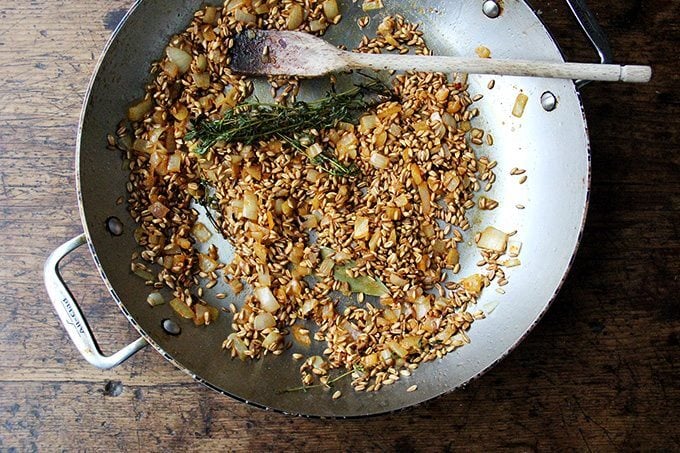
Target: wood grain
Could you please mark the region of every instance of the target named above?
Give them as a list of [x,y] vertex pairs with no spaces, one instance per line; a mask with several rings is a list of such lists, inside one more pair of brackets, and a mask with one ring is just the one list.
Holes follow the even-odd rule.
[[[418,407],[392,415],[361,420],[327,421],[293,418],[252,408],[203,388],[149,349],[112,371],[96,371],[80,358],[55,318],[42,285],[41,271],[45,256],[59,244],[81,232],[74,186],[74,147],[81,101],[97,58],[113,28],[132,2],[127,0],[0,2],[0,261],[0,302],[0,451],[232,449],[237,450],[401,450],[405,451],[576,450],[680,450],[680,354],[680,259],[680,76],[677,72],[680,2],[590,0],[610,38],[617,61],[652,65],[656,75],[649,85],[593,84],[582,90],[592,141],[593,176],[591,206],[582,244],[569,277],[554,306],[532,333],[502,364],[461,390]],[[66,260],[65,274],[106,351],[135,339],[134,332],[108,297],[87,253],[82,251]],[[533,1],[571,60],[591,61],[595,58],[561,1]]]

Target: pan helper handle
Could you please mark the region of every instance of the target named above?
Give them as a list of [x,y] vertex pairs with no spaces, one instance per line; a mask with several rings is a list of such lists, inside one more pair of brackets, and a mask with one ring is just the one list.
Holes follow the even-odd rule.
[[[566,0],[568,5],[584,33],[590,41],[598,54],[599,59],[601,64],[610,64],[613,60],[613,54],[607,37],[604,31],[599,24],[594,14],[587,5],[585,0]],[[590,80],[576,80],[576,85],[579,89],[588,84]]]
[[59,264],[64,257],[80,246],[86,243],[85,234],[81,234],[58,247],[47,259],[44,269],[44,279],[47,291],[56,312],[73,343],[85,359],[94,366],[101,369],[110,369],[120,364],[148,344],[144,338],[140,338],[109,356],[102,354],[86,321],[79,307],[64,282],[59,272]]

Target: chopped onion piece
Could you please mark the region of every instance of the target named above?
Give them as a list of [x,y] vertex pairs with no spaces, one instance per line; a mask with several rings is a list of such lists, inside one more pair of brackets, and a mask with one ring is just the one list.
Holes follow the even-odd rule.
[[166,154],[159,152],[153,152],[149,161],[150,167],[154,172],[162,176],[167,174],[167,170],[168,158]]
[[424,215],[429,215],[431,212],[431,206],[430,193],[426,183],[424,183],[417,186],[418,192],[421,199],[422,210]]
[[339,11],[338,6],[336,0],[327,0],[323,2],[323,8],[324,14],[328,20],[332,20],[339,15]]
[[363,131],[366,132],[370,131],[379,125],[379,120],[377,116],[373,114],[368,114],[370,115],[365,115],[360,118],[360,126]]
[[261,307],[266,311],[270,313],[274,313],[278,310],[280,306],[269,287],[259,287],[254,290],[254,294],[260,303]]
[[173,153],[175,154],[170,155],[168,159],[167,168],[168,173],[176,173],[180,171],[181,167],[182,157],[177,153]]
[[281,204],[281,211],[284,216],[288,217],[292,217],[295,212],[295,202],[291,199],[290,198],[286,200]]
[[434,225],[430,223],[424,223],[422,224],[421,225],[421,230],[425,237],[429,239],[431,239],[435,237],[436,233],[434,227]]
[[399,287],[403,287],[407,285],[409,283],[408,280],[406,280],[402,278],[396,273],[391,273],[389,279],[390,283],[394,285]]
[[459,253],[456,247],[454,247],[449,250],[445,259],[446,264],[449,266],[454,266],[459,263],[459,258],[460,260]]
[[206,72],[199,72],[197,73],[191,73],[192,77],[197,88],[202,89],[206,89],[210,87],[210,75]]
[[323,148],[319,143],[315,143],[313,144],[307,148],[307,153],[306,151],[307,156],[311,159],[315,158],[323,152]]
[[387,347],[395,354],[401,358],[405,358],[408,354],[408,350],[407,350],[403,347],[396,341],[393,340],[391,341],[386,342]]
[[349,333],[351,337],[355,340],[360,336],[362,332],[358,329],[356,325],[346,320],[341,325],[342,329]]
[[463,288],[469,293],[476,296],[480,294],[483,288],[484,284],[484,279],[482,275],[478,274],[472,274],[461,281]]
[[324,321],[328,321],[332,319],[335,315],[335,311],[332,303],[327,303],[322,306],[321,316]]
[[316,355],[318,356],[313,356],[309,358],[309,363],[313,368],[318,369],[323,369],[324,365],[324,359],[320,356]]
[[310,31],[315,32],[322,30],[323,30],[327,27],[324,20],[322,19],[318,19],[320,20],[314,20],[309,22]]
[[156,218],[160,219],[165,218],[165,217],[170,210],[162,203],[158,201],[155,201],[149,208],[149,212]]
[[271,331],[265,338],[262,343],[263,347],[269,350],[273,350],[276,348],[283,338],[281,334],[276,331]]
[[181,121],[185,120],[188,116],[189,113],[187,108],[183,105],[178,105],[178,106],[171,108],[170,112],[176,120]]
[[253,325],[254,329],[260,331],[269,328],[276,327],[276,320],[269,312],[264,312],[259,314],[254,318]]
[[370,158],[370,162],[375,168],[382,169],[386,169],[389,165],[390,161],[389,158],[383,155],[376,152],[375,152],[371,154]]
[[289,15],[287,19],[286,26],[289,30],[296,30],[302,23],[304,19],[304,13],[301,5],[297,4],[293,4],[290,10]]
[[404,194],[401,194],[395,198],[395,204],[400,208],[402,208],[408,205],[409,203],[408,197]]
[[497,301],[492,301],[484,305],[484,308],[486,312],[486,314],[490,314],[497,308],[500,303],[500,302],[496,300]]
[[177,65],[171,61],[169,60],[164,60],[160,65],[166,75],[171,79],[172,79],[176,78],[179,73],[179,69]]
[[401,346],[410,351],[416,351],[420,348],[420,344],[422,339],[422,337],[418,335],[409,335],[404,337],[402,341],[400,342]]
[[502,264],[506,267],[515,267],[521,265],[521,261],[517,258],[512,258],[505,260]]
[[161,294],[157,291],[152,291],[147,297],[147,302],[150,306],[154,307],[165,303],[165,300]]
[[478,46],[475,50],[475,51],[478,56],[478,57],[487,59],[491,57],[491,51],[487,47],[482,45],[483,46]]
[[480,248],[500,253],[504,253],[506,249],[508,236],[507,234],[493,227],[488,226],[481,234],[477,246]]
[[319,266],[317,273],[318,275],[323,276],[327,276],[331,275],[331,273],[335,264],[334,260],[330,257],[328,257],[323,260]]
[[318,171],[313,169],[309,169],[307,172],[306,176],[306,180],[311,183],[315,183],[316,182],[320,179],[321,173]]
[[[267,287],[271,286],[271,276],[267,265],[265,264],[261,270],[258,265],[258,270],[257,274],[258,278],[258,281],[261,286]],[[264,245],[261,250],[256,250],[256,254],[259,253],[258,257],[264,262],[266,262],[267,251]],[[258,246],[261,244],[257,243],[254,245]],[[264,254],[264,258],[260,257]]]
[[387,362],[390,360],[392,360],[392,352],[388,349],[384,349],[380,351],[379,355],[382,360],[382,361]]
[[384,38],[387,43],[395,48],[399,48],[399,44],[397,40],[395,39],[393,35],[389,34],[386,34],[382,36],[384,37]]
[[263,1],[261,4],[255,7],[255,13],[258,14],[264,14],[270,11],[270,5]]
[[432,340],[439,342],[444,342],[446,341],[455,333],[456,329],[454,326],[450,325],[443,330],[442,330],[429,341],[433,341]]
[[200,242],[207,242],[212,236],[212,234],[204,224],[200,222],[197,222],[192,229],[192,233],[195,238]]
[[388,130],[390,134],[394,136],[396,138],[400,138],[401,136],[402,130],[400,126],[395,123],[392,123],[389,128]]
[[207,6],[205,9],[204,14],[202,19],[204,23],[214,25],[216,21],[217,15],[217,8],[214,6]]
[[446,183],[446,187],[449,191],[453,192],[461,183],[460,177],[452,172],[448,176],[448,180]]
[[180,73],[184,74],[189,68],[191,64],[192,58],[190,54],[183,50],[175,47],[168,46],[166,49],[166,53],[170,61],[177,65]]
[[381,236],[381,230],[377,228],[371,237],[369,241],[369,250],[374,251],[376,250],[380,242]]
[[259,209],[257,196],[253,193],[249,191],[245,191],[244,194],[243,205],[243,209],[242,216],[245,218],[256,221],[258,217],[258,213]]
[[[257,242],[253,244],[253,251],[256,257],[259,258],[260,262],[265,263],[267,262],[268,248],[260,243],[258,242]],[[262,286],[271,286],[267,283],[262,283]]]
[[291,333],[292,331],[293,336],[298,343],[304,346],[311,346],[311,339],[309,334],[309,330],[305,328],[298,324],[294,324],[291,328]]
[[352,131],[345,133],[339,140],[337,144],[338,147],[349,147],[356,146],[358,142],[358,140],[356,136]]
[[522,117],[526,106],[528,101],[528,96],[522,93],[518,94],[514,105],[512,111],[512,115],[518,118]]
[[393,309],[388,308],[383,311],[383,315],[386,320],[390,323],[393,323],[397,321],[400,313]]
[[261,166],[259,165],[249,165],[244,168],[245,172],[253,178],[257,180],[261,180],[262,176]]
[[446,254],[448,248],[448,244],[445,240],[437,239],[432,243],[432,250],[436,255],[443,256]]
[[[388,106],[377,113],[378,118],[381,119],[387,118],[393,115],[398,113],[402,111],[402,107],[399,103],[395,102]],[[396,123],[392,123],[393,126],[400,127]],[[398,131],[401,132],[401,130]]]
[[521,241],[513,240],[509,240],[507,249],[508,251],[508,255],[512,257],[516,257],[519,256],[522,247],[522,243]]
[[367,12],[377,10],[383,8],[383,4],[382,0],[364,0],[362,7],[363,11]]
[[146,114],[150,112],[153,106],[153,102],[151,98],[147,98],[137,102],[129,107],[127,114],[128,119],[132,122],[135,122],[143,120]]
[[184,302],[177,298],[173,298],[169,303],[173,310],[180,316],[186,319],[194,319],[195,314],[193,310],[188,306]]
[[457,127],[457,123],[454,117],[450,114],[446,112],[442,114],[442,123],[446,126],[451,130],[455,130]]
[[231,0],[226,3],[226,8],[228,12],[230,12],[237,8],[240,8],[245,2],[245,0]]
[[231,344],[231,347],[236,354],[241,360],[245,360],[248,356],[247,352],[248,348],[242,340],[238,337],[236,333],[232,333],[227,337],[227,341],[224,343],[227,345]]
[[203,272],[208,273],[212,272],[216,270],[218,265],[217,261],[216,261],[209,256],[205,254],[199,254],[199,269]]
[[303,258],[304,254],[304,245],[302,244],[296,244],[292,249],[289,255],[289,259],[291,263],[296,264],[300,264]]
[[198,304],[194,306],[195,311],[194,324],[198,326],[203,325],[209,325],[213,321],[217,319],[219,315],[219,310],[216,308],[209,305]]
[[235,9],[234,16],[237,21],[243,24],[250,24],[255,25],[257,21],[257,16],[241,9]]
[[286,287],[286,295],[299,296],[302,294],[302,289],[303,289],[302,285],[298,279],[292,278],[289,282]]
[[[198,326],[210,323],[210,316],[208,311],[205,305],[198,304],[194,306],[195,313],[194,318],[194,325]],[[206,319],[209,321],[206,323]]]
[[305,301],[300,309],[301,314],[304,316],[311,312],[314,308],[316,304],[315,300],[309,299],[305,300]]
[[369,369],[374,367],[378,365],[379,364],[379,360],[380,358],[378,353],[372,353],[367,355],[362,358],[362,363],[365,368]]
[[367,217],[357,216],[355,223],[353,237],[356,239],[364,239],[368,238],[370,233],[369,230],[369,220]]
[[425,318],[431,307],[429,300],[426,296],[420,296],[414,304],[414,309],[417,319],[421,319]]
[[416,163],[411,163],[410,168],[411,172],[411,176],[415,185],[417,186],[421,184],[422,184],[423,180],[422,177],[422,173],[420,169]]
[[422,328],[426,331],[432,333],[437,332],[439,328],[440,319],[437,317],[430,317],[423,321],[422,324]]
[[430,128],[426,120],[422,120],[417,122],[412,125],[413,129],[417,132],[428,131]]

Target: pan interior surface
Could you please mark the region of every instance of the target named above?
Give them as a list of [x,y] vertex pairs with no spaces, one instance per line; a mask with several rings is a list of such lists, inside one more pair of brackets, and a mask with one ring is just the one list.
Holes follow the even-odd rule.
[[[482,112],[475,125],[493,134],[495,145],[478,147],[476,153],[498,161],[497,182],[487,196],[501,202],[495,211],[470,211],[467,254],[462,253],[460,278],[475,272],[479,255],[472,243],[473,234],[490,225],[508,232],[517,230],[516,239],[522,242],[521,265],[507,270],[509,282],[503,295],[487,288],[477,307],[490,313],[485,320],[476,321],[469,332],[471,343],[436,361],[422,365],[415,373],[375,393],[355,393],[346,381],[335,384],[344,396],[334,401],[328,391],[280,392],[300,385],[299,364],[289,357],[295,348],[278,357],[270,355],[259,361],[245,362],[231,359],[220,346],[230,332],[230,316],[225,314],[210,327],[194,327],[192,322],[178,319],[167,304],[151,309],[145,300],[150,288],[130,272],[130,256],[138,248],[132,235],[136,225],[117,198],[125,195],[126,171],[122,170],[120,154],[106,149],[106,135],[115,131],[129,104],[142,96],[151,62],[161,57],[170,37],[185,28],[202,2],[173,0],[146,0],[138,2],[112,38],[91,85],[82,117],[78,145],[78,180],[81,214],[93,256],[117,303],[139,331],[168,359],[200,381],[224,393],[255,404],[292,414],[349,417],[387,412],[414,405],[463,385],[506,355],[536,323],[560,287],[575,252],[585,216],[589,179],[588,135],[578,95],[571,81],[471,75],[469,93],[485,95],[476,105]],[[371,24],[361,31],[356,20],[365,14],[358,3],[339,1],[343,20],[323,36],[332,43],[355,47],[363,34],[371,35],[384,16],[397,13],[421,25],[426,40],[435,53],[474,57],[477,46],[490,48],[493,58],[516,58],[563,61],[560,52],[538,18],[523,1],[506,2],[501,16],[492,20],[483,14],[481,1],[385,1],[385,8],[371,14]],[[106,219],[114,215],[124,222],[124,235],[114,237],[105,229]],[[304,97],[314,98],[323,95],[326,85],[316,81],[303,84]],[[530,99],[520,119],[510,114],[520,92]],[[180,335],[170,335],[161,328],[163,319],[173,319],[182,327]],[[541,107],[541,96],[548,91],[557,98],[557,107],[550,112]],[[214,298],[221,285],[207,292],[206,301],[217,306],[227,306],[233,301]],[[526,183],[509,174],[513,167],[526,169]],[[259,94],[267,92],[265,84],[259,83]],[[487,88],[491,79],[495,79],[494,89]],[[415,384],[416,392],[405,390]]]

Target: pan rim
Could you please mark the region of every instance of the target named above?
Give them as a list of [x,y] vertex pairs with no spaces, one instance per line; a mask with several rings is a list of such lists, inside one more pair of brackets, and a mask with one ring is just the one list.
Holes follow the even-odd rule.
[[[119,35],[122,28],[143,2],[143,0],[136,0],[115,28],[102,50],[88,84],[80,114],[76,140],[75,167],[76,186],[79,215],[88,246],[98,272],[116,304],[124,315],[141,336],[162,356],[176,367],[204,386],[236,400],[258,408],[283,414],[309,418],[353,419],[379,416],[398,412],[421,405],[452,392],[483,376],[516,349],[529,335],[551,307],[570,273],[581,243],[586,223],[590,197],[592,168],[591,159],[591,148],[588,125],[580,93],[573,81],[570,86],[574,90],[583,122],[586,158],[587,157],[584,194],[585,198],[581,215],[581,223],[569,261],[563,271],[560,280],[553,293],[543,306],[531,324],[526,327],[524,331],[503,353],[476,374],[459,384],[429,397],[422,401],[399,408],[356,415],[322,415],[310,413],[298,413],[264,405],[241,397],[215,385],[193,372],[161,347],[150,334],[145,331],[127,309],[108,278],[100,261],[89,229],[83,201],[81,175],[81,160],[83,127],[93,89],[103,62],[110,48]],[[557,50],[562,61],[566,60],[564,52],[534,7],[526,0],[520,0],[534,16]]]

